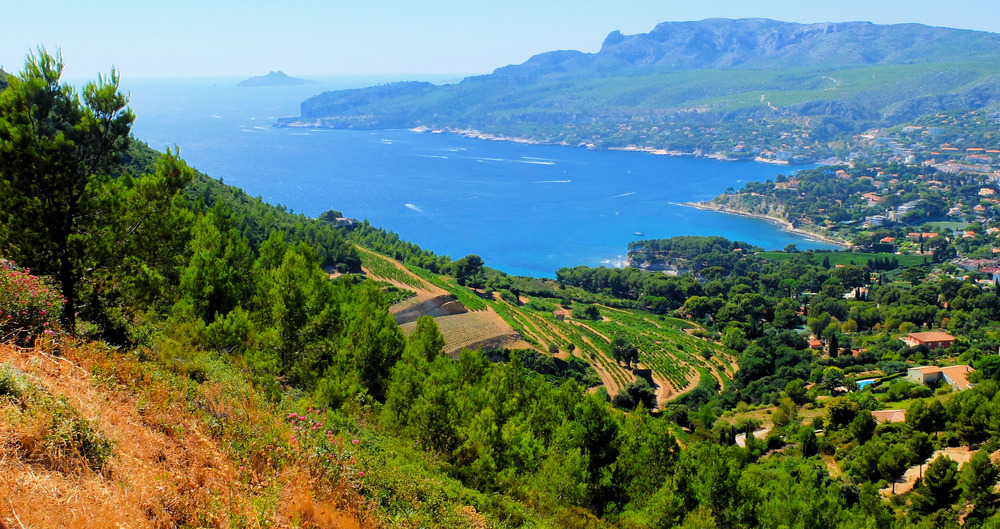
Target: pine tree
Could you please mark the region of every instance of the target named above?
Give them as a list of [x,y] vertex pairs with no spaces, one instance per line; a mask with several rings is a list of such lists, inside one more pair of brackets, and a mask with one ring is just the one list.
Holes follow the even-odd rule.
[[980,506],[991,503],[995,499],[994,489],[998,479],[998,468],[991,462],[988,451],[980,449],[963,468],[961,472],[961,481],[963,498]]
[[913,507],[917,512],[928,514],[952,505],[958,497],[958,466],[954,460],[942,455],[937,458],[928,465],[922,483],[912,494]]
[[30,54],[21,75],[9,78],[10,84],[0,95],[0,230],[7,234],[3,254],[40,274],[55,276],[66,299],[62,320],[69,330],[73,329],[77,312],[79,283],[88,269],[92,268],[94,235],[101,227],[101,193],[117,169],[121,156],[128,148],[134,115],[127,106],[128,97],[119,92],[119,77],[116,71],[87,84],[79,95],[71,85],[59,83],[64,65],[60,52],[53,56],[41,47],[36,54]]

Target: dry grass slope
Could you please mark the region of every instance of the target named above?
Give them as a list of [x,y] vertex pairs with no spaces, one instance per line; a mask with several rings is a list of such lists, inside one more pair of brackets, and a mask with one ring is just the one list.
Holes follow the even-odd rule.
[[[0,343],[0,499],[0,519],[11,527],[76,527],[99,528],[138,527],[369,527],[360,498],[316,479],[291,449],[270,446],[255,450],[245,447],[240,458],[226,451],[237,443],[252,444],[252,439],[232,433],[233,427],[213,427],[213,421],[240,421],[247,431],[261,439],[281,439],[287,425],[270,409],[249,395],[237,396],[215,384],[187,385],[171,374],[154,372],[142,363],[91,344],[63,347],[62,357]],[[101,440],[108,440],[109,456],[95,464],[90,454],[101,447]],[[199,403],[200,412],[191,412],[191,402]]]

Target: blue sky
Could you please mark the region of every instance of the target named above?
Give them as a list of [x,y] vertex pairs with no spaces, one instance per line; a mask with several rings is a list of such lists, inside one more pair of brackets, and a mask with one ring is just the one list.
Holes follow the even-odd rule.
[[20,71],[26,53],[41,44],[52,50],[61,49],[66,62],[66,77],[91,77],[114,66],[126,77],[258,75],[277,68],[291,75],[456,73],[487,73],[500,66],[522,62],[535,53],[558,49],[597,51],[605,35],[616,29],[628,34],[647,32],[660,22],[720,18],[762,17],[803,23],[860,20],[882,23],[916,22],[931,25],[1000,32],[1000,14],[993,0],[960,0],[949,2],[921,0],[843,0],[819,3],[806,0],[682,0],[551,0],[505,0],[489,2],[446,0],[309,1],[305,0],[181,0],[150,2],[146,0],[40,0],[36,2],[11,2],[5,7],[0,42],[0,65],[9,71]]

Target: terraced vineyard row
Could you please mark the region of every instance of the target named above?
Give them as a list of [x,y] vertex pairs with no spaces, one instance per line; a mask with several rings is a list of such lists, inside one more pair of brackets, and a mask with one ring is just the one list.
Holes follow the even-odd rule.
[[[638,311],[615,309],[606,309],[605,313],[612,320],[594,323],[596,328],[609,335],[622,338],[636,345],[640,350],[640,361],[668,380],[678,391],[686,386],[697,369],[705,369],[723,374],[725,370],[723,348],[718,344],[692,336],[683,330],[695,327],[688,322],[671,318],[665,318],[661,320],[650,319],[649,315]],[[723,377],[723,383],[728,382],[728,377]]]
[[612,359],[610,351],[610,344],[590,328],[583,324],[577,325],[569,324],[570,328],[569,335],[573,337],[573,342],[591,361],[599,364],[603,370],[611,376],[618,385],[618,388],[608,388],[609,393],[614,394],[617,390],[632,382],[635,378],[633,374],[622,367]]
[[620,338],[637,346],[640,351],[640,362],[668,381],[674,388],[678,390],[686,386],[690,377],[694,374],[691,367],[691,362],[677,354],[676,345],[672,344],[666,345],[659,336],[655,336],[623,326],[617,322],[601,322],[596,325],[604,332],[616,338]]
[[[541,313],[521,308],[520,312],[527,318],[534,321],[537,327],[547,327],[551,336],[549,343],[564,345],[568,342],[581,349],[581,353],[594,362],[615,381],[616,385],[620,388],[634,380],[634,375],[630,372],[617,364],[610,355],[610,344],[591,330],[587,340],[577,339],[573,335],[581,337],[587,333],[586,327],[576,329],[576,333],[573,332],[575,325],[557,320],[548,312]],[[608,388],[610,393],[613,388]]]
[[424,285],[416,278],[402,270],[395,261],[366,249],[358,247],[363,269],[364,268],[371,274],[387,280],[393,281],[414,287],[418,289],[422,289]]
[[495,301],[490,304],[498,313],[531,344],[546,350],[548,345],[554,343],[563,349],[571,342],[575,347],[575,355],[588,360],[594,366],[609,392],[613,393],[634,380],[634,376],[611,359],[608,352],[610,348],[608,342],[588,328],[584,330],[571,323],[556,320],[549,312],[538,312],[522,307],[515,307],[503,301]]
[[455,297],[470,311],[480,311],[487,309],[487,303],[477,294],[469,288],[458,285],[452,278],[444,279],[423,268],[407,265],[407,269],[420,277],[437,286],[446,290]]
[[[502,300],[484,299],[471,289],[458,285],[454,279],[440,276],[418,267],[408,266],[403,270],[390,259],[367,251],[362,251],[363,264],[371,273],[398,283],[428,288],[428,283],[450,293],[469,310],[481,314],[488,313],[525,340],[521,346],[529,345],[545,353],[553,345],[566,352],[570,343],[574,346],[573,354],[590,362],[597,371],[607,390],[613,394],[635,380],[635,375],[613,359],[610,341],[619,336],[640,349],[640,363],[651,370],[658,385],[673,388],[665,390],[667,395],[685,390],[701,376],[715,376],[724,386],[730,384],[732,375],[731,359],[725,356],[720,345],[687,333],[698,326],[679,319],[657,317],[645,312],[601,307],[601,311],[608,321],[564,320],[555,318],[552,311],[560,307],[550,299],[539,299],[524,306],[514,306]],[[474,328],[482,318],[445,316],[437,320],[446,336],[452,336],[450,345],[476,344],[500,334],[496,329],[479,331]],[[516,340],[509,336],[502,342],[511,344]]]
[[521,318],[516,315],[516,311],[508,304],[500,302],[492,304],[495,311],[517,332],[529,343],[537,347],[543,347],[537,337],[530,333]]
[[715,377],[724,386],[731,383],[732,369],[730,365],[731,359],[724,355],[723,348],[714,342],[693,336],[687,332],[697,328],[695,324],[674,318],[659,318],[644,312],[603,307],[601,312],[610,320],[592,322],[575,320],[563,321],[555,319],[550,312],[531,310],[528,306],[514,307],[504,302],[491,302],[498,312],[519,332],[535,345],[544,348],[553,342],[565,350],[566,343],[573,343],[579,355],[590,360],[606,381],[606,385],[620,388],[634,380],[634,375],[614,361],[611,353],[610,340],[619,336],[640,348],[640,363],[654,372],[654,377],[669,385],[675,393],[690,388],[691,382],[705,376]]
[[[435,319],[442,334],[446,337],[445,348],[446,353],[452,355],[456,354],[464,348],[474,349],[480,346],[490,348],[508,347],[514,345],[520,338],[517,334],[504,326],[498,316],[491,311],[485,310],[439,317]],[[416,321],[400,326],[405,334],[411,333],[416,326]]]

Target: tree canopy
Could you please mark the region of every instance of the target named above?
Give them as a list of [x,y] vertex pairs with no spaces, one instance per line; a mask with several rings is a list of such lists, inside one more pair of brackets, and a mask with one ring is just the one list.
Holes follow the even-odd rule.
[[120,161],[130,142],[130,130],[135,117],[127,105],[128,98],[119,91],[119,77],[116,71],[84,86],[81,93],[61,81],[64,64],[60,53],[53,55],[42,48],[28,56],[24,70],[9,79],[10,85],[0,93],[0,223],[5,242],[3,253],[21,262],[30,263],[38,273],[52,275],[59,281],[66,304],[63,316],[69,328],[73,326],[78,305],[78,283],[100,258],[94,254],[94,234],[117,217],[110,215],[108,204],[116,200],[105,195],[107,184],[120,170]]

